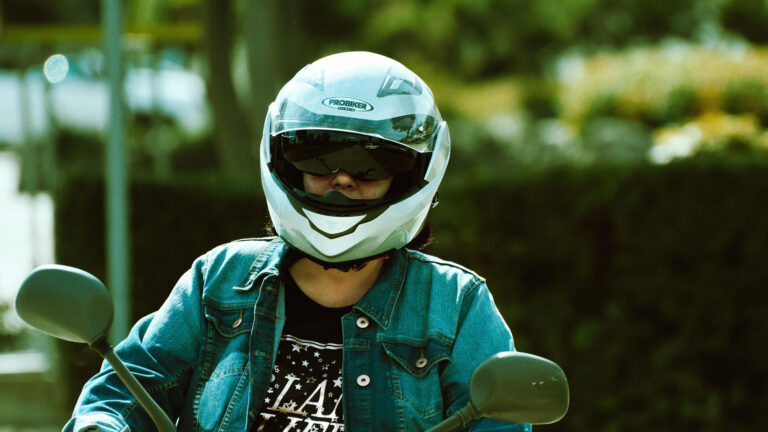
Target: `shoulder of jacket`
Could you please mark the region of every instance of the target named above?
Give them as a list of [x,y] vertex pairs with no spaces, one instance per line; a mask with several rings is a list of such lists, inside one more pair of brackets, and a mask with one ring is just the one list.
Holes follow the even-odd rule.
[[485,283],[485,278],[479,275],[475,272],[457,263],[439,258],[435,256],[418,251],[406,249],[406,255],[409,262],[415,262],[424,265],[430,266],[435,273],[445,274],[448,277],[470,278],[477,286],[481,283]]
[[268,238],[253,238],[236,240],[215,247],[202,256],[197,263],[199,276],[201,280],[202,297],[207,301],[224,302],[232,300],[233,290],[247,292],[257,279],[276,273],[276,267],[280,262],[285,245],[279,238],[274,237]]
[[208,251],[205,255],[212,256],[227,254],[251,254],[255,252],[260,252],[276,239],[276,237],[262,237],[260,238],[247,238],[234,240],[217,246]]
[[276,246],[281,241],[276,237],[262,237],[260,238],[247,238],[235,240],[217,246],[208,251],[203,257],[205,263],[205,267],[209,267],[213,264],[221,265],[225,263],[236,264],[245,261],[253,263],[255,259],[271,249],[270,246]]

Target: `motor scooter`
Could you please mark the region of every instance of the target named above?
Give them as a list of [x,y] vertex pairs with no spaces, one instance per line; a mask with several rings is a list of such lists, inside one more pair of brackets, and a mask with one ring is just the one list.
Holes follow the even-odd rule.
[[[112,300],[104,284],[86,271],[72,267],[52,264],[38,267],[23,281],[16,298],[17,313],[25,322],[43,332],[60,339],[87,344],[110,363],[118,376],[151,417],[160,432],[176,432],[176,426],[151,397],[114,352],[107,340],[107,333],[113,318]],[[474,371],[469,384],[470,402],[463,408],[426,432],[442,432],[449,431],[482,416],[508,422],[539,425],[554,423],[564,417],[569,405],[569,388],[565,374],[557,364],[549,360],[532,354],[520,352],[501,352],[487,359]]]

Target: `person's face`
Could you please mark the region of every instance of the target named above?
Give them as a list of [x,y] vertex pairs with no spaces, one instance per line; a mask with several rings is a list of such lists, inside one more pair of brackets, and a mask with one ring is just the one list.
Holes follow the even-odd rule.
[[352,199],[375,199],[382,198],[387,192],[392,182],[392,177],[381,180],[357,180],[343,171],[339,171],[325,176],[317,176],[306,173],[303,173],[303,180],[304,190],[308,193],[320,195],[333,191],[338,191]]

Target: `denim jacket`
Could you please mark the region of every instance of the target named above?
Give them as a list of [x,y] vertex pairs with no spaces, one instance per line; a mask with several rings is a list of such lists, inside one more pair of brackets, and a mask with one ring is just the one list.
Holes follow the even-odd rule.
[[[345,429],[349,431],[418,431],[427,429],[466,405],[469,399],[468,382],[475,367],[494,353],[513,350],[513,337],[494,304],[483,279],[460,266],[403,248],[387,260],[376,283],[342,320],[343,342],[342,390]],[[195,261],[191,269],[182,276],[160,310],[140,320],[115,351],[162,408],[175,420],[179,431],[249,431],[259,417],[285,321],[283,284],[279,275],[280,262],[288,247],[279,239],[247,239],[219,246]],[[65,431],[99,430],[120,431],[156,430],[149,417],[118,379],[106,361],[100,372],[86,383]],[[484,419],[470,424],[470,430],[530,430],[530,425],[516,425]],[[359,326],[358,317],[367,317],[370,325]]]

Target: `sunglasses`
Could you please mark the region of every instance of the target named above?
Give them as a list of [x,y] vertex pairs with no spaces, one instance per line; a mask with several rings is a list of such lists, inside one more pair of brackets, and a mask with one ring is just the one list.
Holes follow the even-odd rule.
[[383,180],[413,170],[419,157],[418,152],[405,146],[383,139],[346,132],[329,130],[298,130],[281,133],[271,138],[282,153],[284,159],[302,172],[317,176],[323,176],[335,173],[341,170],[358,180]]

